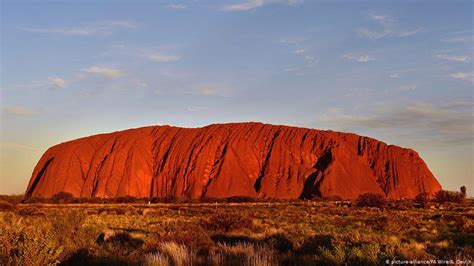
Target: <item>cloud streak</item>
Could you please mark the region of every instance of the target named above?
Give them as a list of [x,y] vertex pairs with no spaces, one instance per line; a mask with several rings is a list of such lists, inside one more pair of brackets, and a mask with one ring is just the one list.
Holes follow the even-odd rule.
[[246,11],[256,9],[264,6],[270,4],[283,4],[291,6],[294,6],[303,2],[302,0],[250,0],[248,1],[234,4],[226,5],[222,7],[222,10],[227,11]]
[[49,77],[48,80],[51,85],[57,88],[64,88],[65,86],[65,80],[61,78],[53,77]]
[[350,60],[355,61],[362,63],[365,63],[370,61],[374,61],[375,59],[375,58],[367,54],[346,54],[342,55],[342,58]]
[[440,59],[448,61],[459,62],[464,63],[468,63],[472,60],[471,59],[469,56],[463,55],[451,55],[441,54],[437,54],[433,57]]
[[81,36],[108,35],[112,34],[115,30],[119,29],[130,28],[134,28],[138,25],[134,21],[124,20],[115,20],[113,21],[105,21],[93,23],[88,23],[82,24],[78,26],[72,27],[41,28],[35,27],[29,27],[21,26],[17,27],[18,30],[35,33],[71,36]]
[[152,53],[147,53],[142,56],[143,57],[151,61],[158,62],[172,62],[179,61],[182,57],[181,55],[171,54],[167,54],[159,52],[150,52]]
[[166,5],[163,7],[170,9],[186,9],[187,7],[187,5],[183,4],[168,4],[170,5]]
[[450,73],[449,77],[459,80],[474,83],[474,72],[459,72],[451,74]]
[[392,18],[388,16],[384,15],[376,14],[370,14],[369,19],[377,24],[377,29],[361,28],[356,31],[359,37],[371,39],[376,40],[389,37],[393,37],[400,38],[409,37],[421,32],[422,28],[417,28],[412,30],[404,31],[396,29],[396,21]]
[[0,142],[0,147],[5,148],[16,149],[32,151],[36,152],[40,150],[37,148],[25,145],[11,142]]
[[194,94],[205,96],[218,96],[229,97],[231,93],[231,91],[228,87],[220,85],[214,84],[201,84],[193,87],[191,93]]
[[453,43],[470,43],[474,42],[474,36],[472,35],[466,35],[464,36],[459,36],[448,38],[443,39],[441,40],[442,42]]
[[4,107],[1,112],[7,115],[20,116],[29,116],[34,114],[35,112],[36,111],[31,108],[27,107],[15,106],[10,106],[8,107]]
[[82,67],[81,71],[87,73],[110,78],[117,78],[121,77],[125,75],[125,73],[123,70],[116,68],[100,66],[91,66],[93,67],[83,68]]

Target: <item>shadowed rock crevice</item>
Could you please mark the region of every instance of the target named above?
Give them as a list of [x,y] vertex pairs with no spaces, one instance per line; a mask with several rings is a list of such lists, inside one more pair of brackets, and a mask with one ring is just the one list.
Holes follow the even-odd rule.
[[269,166],[269,162],[272,154],[272,150],[274,146],[275,142],[275,140],[279,135],[282,129],[278,129],[274,134],[269,145],[268,150],[259,175],[256,180],[254,186],[255,192],[259,193],[261,189],[262,184],[261,184]]
[[41,169],[37,174],[32,184],[30,185],[28,191],[27,189],[26,197],[30,197],[37,186],[39,182],[43,176],[48,167],[53,161],[54,157],[49,159],[44,163],[44,165]]
[[333,160],[331,150],[329,150],[319,158],[314,166],[315,171],[307,177],[304,185],[303,190],[300,196],[301,199],[311,199],[315,197],[322,197],[320,189],[321,182],[324,180],[324,172],[330,165]]

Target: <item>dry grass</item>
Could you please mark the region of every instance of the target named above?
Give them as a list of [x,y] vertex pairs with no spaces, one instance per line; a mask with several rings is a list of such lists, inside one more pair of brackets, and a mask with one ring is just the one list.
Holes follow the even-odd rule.
[[144,265],[333,265],[341,264],[378,265],[392,259],[447,259],[472,260],[474,252],[474,202],[467,199],[460,203],[426,203],[426,209],[407,201],[391,201],[377,208],[352,207],[335,202],[319,201],[212,203],[102,204],[87,203],[81,204],[21,204],[8,202],[13,208],[0,209],[0,265],[39,265],[60,263],[66,265],[101,264],[134,265],[138,262]]

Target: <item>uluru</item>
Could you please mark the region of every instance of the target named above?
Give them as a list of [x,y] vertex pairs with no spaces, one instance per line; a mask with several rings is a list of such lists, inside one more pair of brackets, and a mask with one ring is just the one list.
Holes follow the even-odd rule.
[[77,197],[91,197],[110,198],[127,196],[138,197],[172,197],[196,199],[242,196],[257,198],[289,199],[338,196],[349,200],[367,192],[379,193],[391,198],[413,198],[422,191],[432,194],[440,190],[441,186],[416,151],[384,143],[375,139],[354,134],[251,122],[241,123],[215,124],[199,128],[185,128],[169,126],[151,126],[86,137],[59,144],[48,149],[36,165],[26,191],[26,197],[49,197],[59,192],[67,192]]

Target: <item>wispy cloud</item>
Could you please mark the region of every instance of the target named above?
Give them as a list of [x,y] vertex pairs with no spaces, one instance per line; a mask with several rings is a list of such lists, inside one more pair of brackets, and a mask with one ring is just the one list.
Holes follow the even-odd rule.
[[142,57],[155,62],[174,62],[179,60],[183,57],[180,55],[172,54],[168,54],[160,52],[150,52],[142,55]]
[[35,110],[31,108],[27,107],[17,106],[10,106],[8,107],[4,107],[1,112],[7,115],[20,116],[29,116],[34,114],[35,112]]
[[392,73],[388,76],[391,78],[398,78],[401,76],[397,73]]
[[470,43],[474,42],[474,35],[466,35],[462,36],[459,36],[442,39],[441,41],[451,43]]
[[39,149],[37,148],[26,145],[10,142],[0,142],[0,147],[4,148],[17,149],[32,151],[39,151]]
[[303,63],[297,66],[286,67],[284,70],[286,72],[290,72],[294,73],[298,75],[304,75],[306,71],[311,69],[315,67],[318,62],[317,58],[312,54],[311,49],[306,48],[304,44],[310,38],[304,37],[299,38],[281,39],[277,42],[284,45],[290,46],[292,53],[303,61]]
[[460,144],[471,143],[474,139],[474,127],[472,123],[473,116],[472,109],[474,106],[473,102],[452,102],[439,104],[422,102],[394,106],[383,104],[368,106],[361,110],[356,110],[332,109],[318,118],[318,123],[326,124],[339,130],[350,131],[376,132],[386,134],[414,143],[418,143],[423,140],[431,145],[446,144]]
[[231,90],[226,86],[215,84],[201,84],[194,86],[192,89],[192,93],[195,94],[206,96],[220,96],[229,97],[231,93]]
[[416,90],[418,86],[415,84],[411,84],[407,85],[402,85],[394,88],[383,90],[383,93],[386,95],[394,95],[402,93],[404,93]]
[[437,54],[433,57],[440,59],[450,61],[465,63],[469,63],[471,60],[472,59],[468,56],[464,55],[453,55],[441,54]]
[[93,67],[83,68],[80,70],[83,72],[93,74],[99,76],[101,76],[111,78],[117,78],[121,77],[125,75],[125,73],[123,70],[116,68],[100,66],[91,66]]
[[197,112],[204,111],[208,109],[208,107],[204,106],[190,106],[192,107],[187,107],[187,111],[192,112]]
[[303,0],[249,0],[249,1],[232,4],[223,6],[222,9],[226,11],[246,11],[258,8],[268,4],[283,4],[287,5],[294,6],[303,2]]
[[53,27],[45,28],[20,26],[16,28],[23,31],[35,33],[49,34],[58,35],[81,36],[104,35],[108,35],[112,34],[114,30],[122,28],[134,28],[138,25],[134,21],[126,20],[115,20],[111,21],[106,21],[91,23],[85,23],[78,26],[72,27]]
[[460,80],[469,82],[474,83],[474,72],[458,72],[456,73],[450,74],[449,77]]
[[400,38],[412,36],[418,33],[423,29],[418,28],[411,30],[396,30],[396,20],[386,15],[376,14],[370,14],[369,19],[377,24],[377,29],[371,28],[372,29],[366,28],[361,28],[356,31],[359,37],[367,38],[376,40],[381,39],[387,37],[396,37]]
[[309,38],[307,37],[301,37],[297,38],[287,38],[278,40],[278,43],[284,44],[288,44],[299,45],[309,40]]
[[397,37],[409,37],[414,35],[422,31],[422,29],[420,28],[418,28],[413,30],[407,31],[396,32],[395,35]]
[[187,5],[183,4],[171,4],[163,6],[163,7],[170,9],[186,9],[187,7]]
[[57,88],[64,88],[65,86],[65,80],[61,78],[53,77],[49,77],[48,80],[51,85]]
[[359,62],[364,63],[375,60],[375,58],[367,54],[345,54],[341,56],[346,59],[355,61]]

